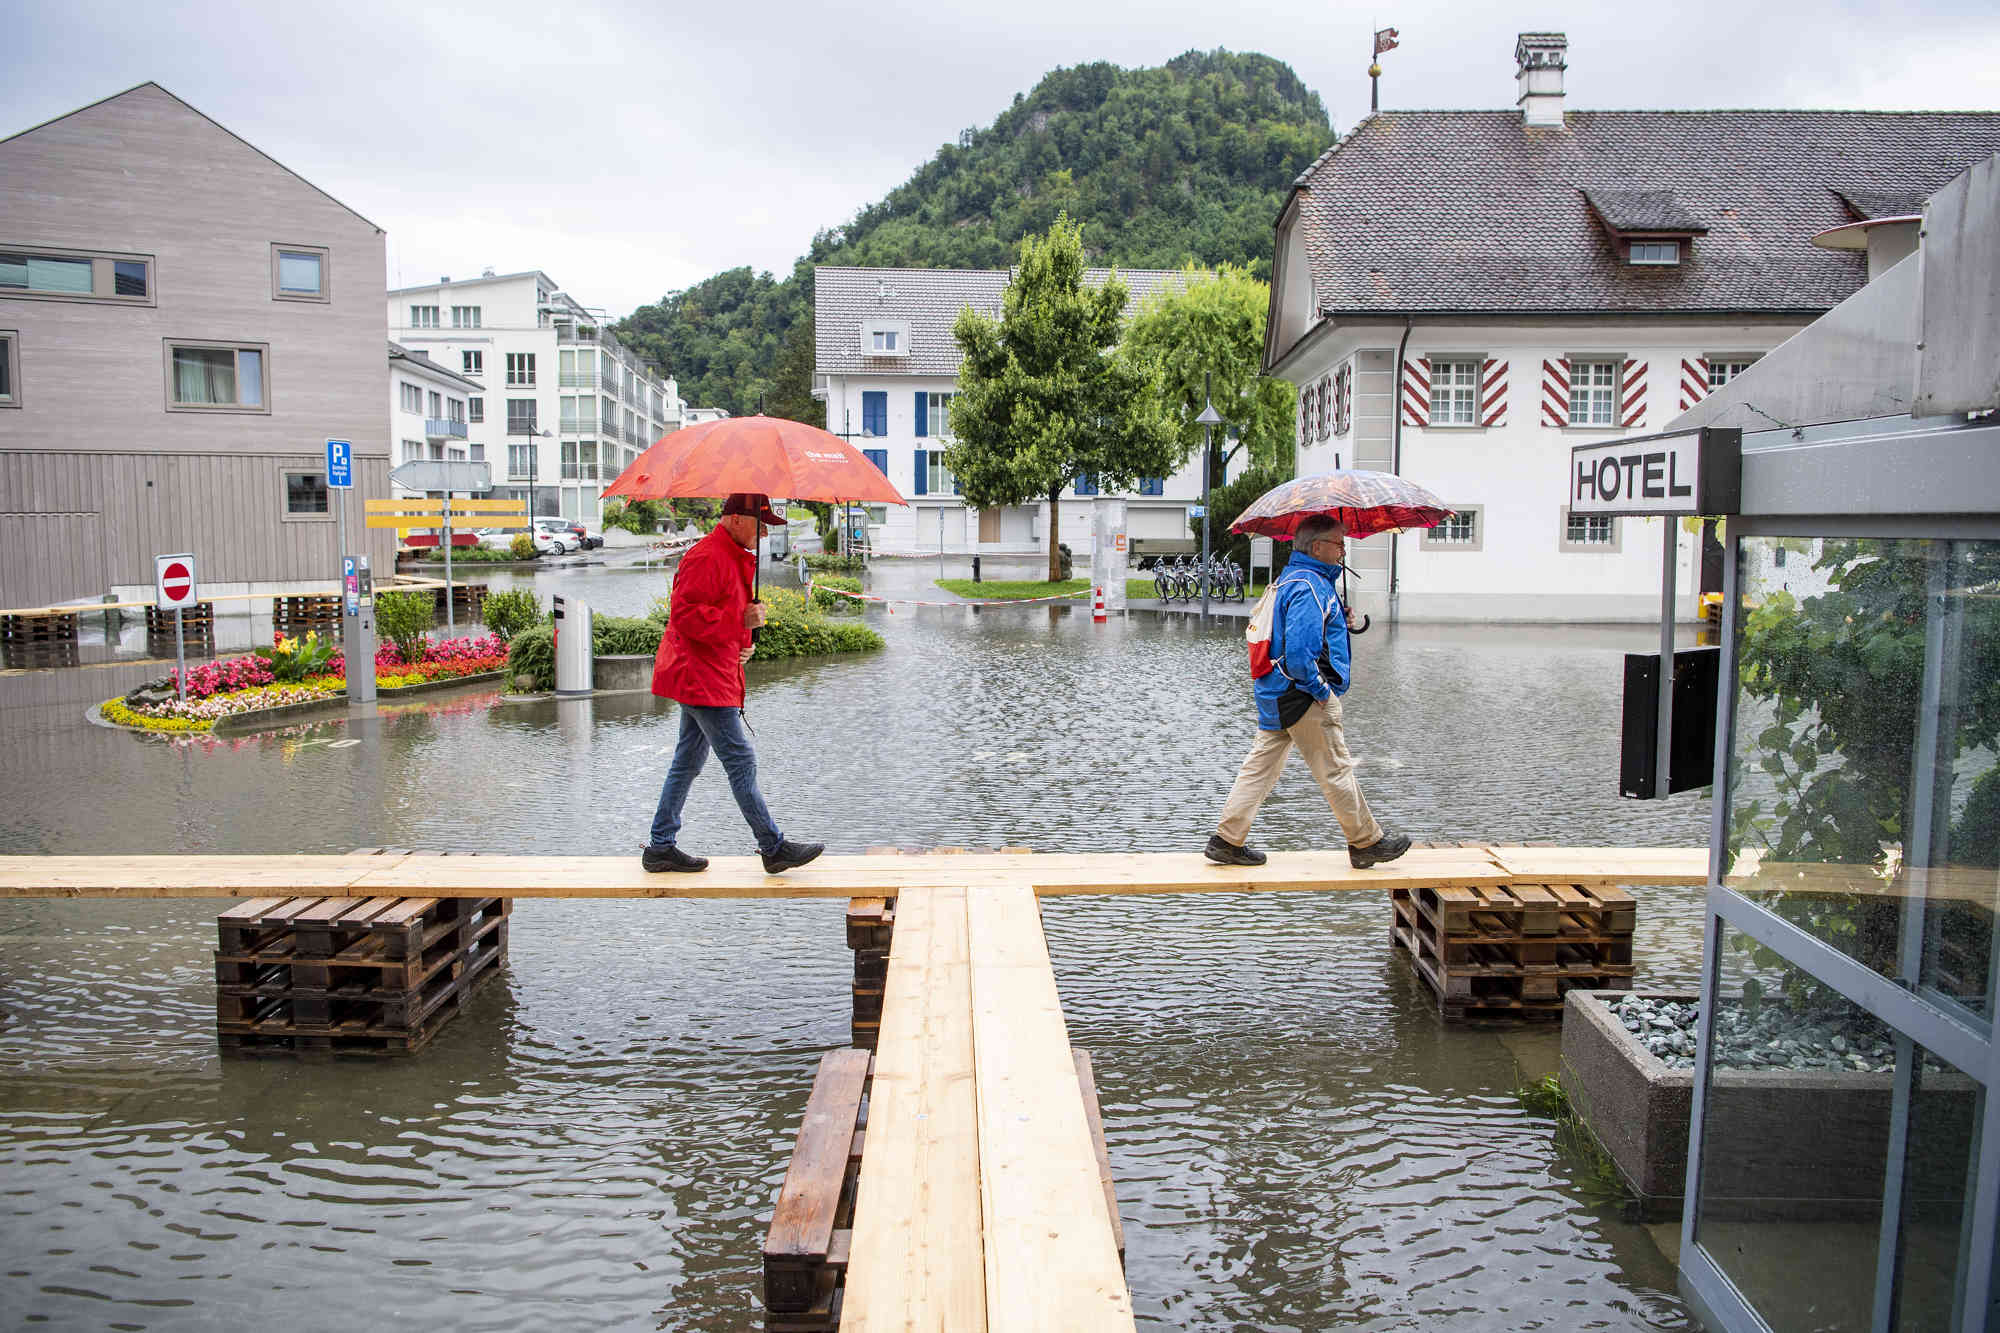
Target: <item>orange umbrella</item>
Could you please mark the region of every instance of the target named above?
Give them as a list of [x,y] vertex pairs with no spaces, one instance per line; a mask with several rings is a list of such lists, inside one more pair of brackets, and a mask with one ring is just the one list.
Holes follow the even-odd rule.
[[824,430],[796,421],[759,415],[706,422],[671,433],[647,448],[601,493],[604,498],[620,497],[632,500],[726,496],[736,492],[754,492],[785,499],[836,502],[908,504],[878,468],[848,442]]

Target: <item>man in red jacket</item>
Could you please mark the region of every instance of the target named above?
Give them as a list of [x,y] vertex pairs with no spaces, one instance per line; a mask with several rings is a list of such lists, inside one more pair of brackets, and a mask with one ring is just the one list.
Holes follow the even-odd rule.
[[754,651],[752,631],[766,620],[763,606],[750,598],[758,542],[768,524],[784,522],[763,494],[735,493],[726,500],[718,526],[682,558],[671,589],[669,618],[656,657],[652,693],[678,701],[681,715],[678,743],[662,791],[642,863],[647,871],[702,871],[707,858],[691,855],[676,846],[685,799],[712,749],[721,759],[736,800],[755,837],[766,872],[774,874],[806,864],[820,855],[824,845],[783,839],[756,784],[756,756],[743,726],[744,670]]

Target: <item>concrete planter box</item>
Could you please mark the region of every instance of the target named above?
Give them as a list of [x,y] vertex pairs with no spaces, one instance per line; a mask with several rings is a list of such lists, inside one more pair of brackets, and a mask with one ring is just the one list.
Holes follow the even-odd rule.
[[[1613,1160],[1626,1183],[1637,1196],[1637,1211],[1643,1219],[1656,1220],[1680,1216],[1685,1180],[1694,1070],[1674,1070],[1643,1047],[1608,1007],[1630,992],[1573,990],[1567,993],[1563,1014],[1561,1079],[1574,1109]],[[1694,1004],[1699,996],[1647,994],[1647,998]]]
[[[1880,1213],[1894,1080],[1891,1072],[1728,1068],[1718,1070],[1709,1087],[1707,1181],[1704,1222],[1869,1220]],[[1637,1197],[1636,1212],[1647,1221],[1678,1217],[1684,1204],[1694,1070],[1672,1070],[1627,1032],[1610,1007],[1624,992],[1577,990],[1566,996],[1562,1042],[1562,1080],[1576,1112],[1607,1151]],[[1950,1147],[1972,1141],[1978,1085],[1955,1070],[1926,1070],[1919,1109],[1926,1142],[1909,1162],[1909,1187],[1920,1202],[1962,1198],[1964,1159]],[[1647,994],[1650,999],[1688,1003],[1697,997]]]
[[635,655],[601,655],[593,657],[594,691],[600,693],[650,691],[656,654]]
[[457,687],[479,684],[490,684],[505,681],[507,674],[505,669],[425,682],[399,687],[377,687],[378,700],[391,700],[439,692]]
[[218,719],[208,733],[217,736],[240,735],[278,728],[323,718],[344,716],[349,709],[345,692],[338,692],[321,699],[237,713]]

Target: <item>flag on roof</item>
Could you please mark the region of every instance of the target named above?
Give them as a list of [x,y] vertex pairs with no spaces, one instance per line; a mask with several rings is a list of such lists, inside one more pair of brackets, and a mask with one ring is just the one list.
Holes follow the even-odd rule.
[[1398,30],[1392,28],[1376,31],[1374,39],[1374,50],[1377,55],[1397,47]]

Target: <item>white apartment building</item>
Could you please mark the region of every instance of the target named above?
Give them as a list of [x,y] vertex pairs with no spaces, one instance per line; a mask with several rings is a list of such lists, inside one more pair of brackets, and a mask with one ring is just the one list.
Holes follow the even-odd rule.
[[[1366,118],[1300,176],[1278,221],[1265,370],[1299,386],[1298,473],[1348,466],[1397,472],[1435,491],[1458,515],[1439,528],[1351,543],[1357,610],[1415,620],[1654,620],[1658,615],[1664,533],[1659,520],[1571,517],[1562,504],[1572,445],[1661,431],[1680,413],[1861,287],[1869,274],[1865,223],[1914,213],[1928,194],[2000,147],[2000,114],[1784,111],[1588,111],[1564,109],[1565,36],[1530,32],[1517,42],[1518,110],[1379,113]],[[1703,587],[1720,588],[1720,549],[1709,534],[1681,533],[1676,546],[1684,616]]]
[[492,464],[495,497],[528,500],[533,515],[559,515],[597,526],[602,516],[601,492],[645,447],[683,424],[684,409],[674,379],[657,375],[607,330],[608,319],[568,295],[542,270],[495,276],[490,270],[479,278],[396,289],[387,294],[391,338],[472,383],[480,391],[467,393],[467,457]]
[[[470,459],[468,410],[470,398],[483,392],[482,385],[442,367],[425,355],[392,342],[388,344],[390,375],[390,431],[392,466],[423,459],[466,461]],[[392,494],[402,496],[417,493],[395,486]]]
[[[942,455],[951,442],[951,406],[962,356],[950,329],[966,306],[999,317],[1009,271],[818,267],[815,272],[816,359],[813,394],[826,403],[826,429],[851,441],[876,463],[911,506],[867,506],[865,514],[872,549],[887,553],[1032,553],[1044,550],[1050,517],[1048,501],[976,511],[962,501]],[[1188,538],[1188,506],[1200,502],[1199,455],[1170,477],[1145,479],[1137,493],[1127,493],[1127,533],[1134,538]],[[1100,491],[1088,475],[1067,483],[1057,512],[1058,538],[1085,559],[1091,542],[1090,502]],[[1181,278],[1177,271],[1137,270],[1116,273],[1128,289],[1128,318],[1143,299]],[[1093,268],[1085,280],[1100,286],[1113,271]]]

